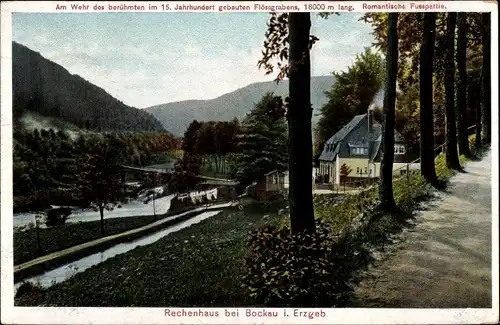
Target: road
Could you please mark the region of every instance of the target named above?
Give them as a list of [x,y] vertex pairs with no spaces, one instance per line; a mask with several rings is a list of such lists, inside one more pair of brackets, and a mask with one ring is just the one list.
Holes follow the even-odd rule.
[[452,178],[447,191],[438,195],[438,199],[430,202],[426,210],[421,212],[416,218],[415,227],[403,233],[401,239],[381,261],[379,266],[371,269],[356,291],[356,298],[354,303],[356,307],[424,308],[491,308],[492,302],[492,195],[491,180],[492,160],[491,152],[480,161],[468,162],[465,167],[466,173],[460,173]]

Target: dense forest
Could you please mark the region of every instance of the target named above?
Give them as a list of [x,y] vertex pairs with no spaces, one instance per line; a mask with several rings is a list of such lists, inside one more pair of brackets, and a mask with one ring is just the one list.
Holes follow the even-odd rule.
[[[42,129],[30,131],[22,129],[14,131],[13,150],[13,165],[14,207],[16,211],[31,209],[37,210],[45,207],[49,204],[68,205],[87,205],[96,198],[90,198],[85,191],[88,186],[104,179],[108,171],[116,171],[116,167],[122,165],[142,166],[164,162],[173,159],[169,156],[176,150],[180,148],[180,141],[168,133],[156,132],[88,133],[72,138],[67,132]],[[89,160],[103,160],[97,171],[92,171]],[[114,188],[122,188],[120,184]]]
[[13,114],[14,122],[19,122],[25,113],[33,112],[46,117],[56,118],[81,128],[97,131],[164,131],[162,124],[146,111],[137,109],[126,105],[113,97],[104,90],[76,75],[71,74],[61,66],[44,58],[39,54],[20,44],[13,42],[12,54],[13,70]]

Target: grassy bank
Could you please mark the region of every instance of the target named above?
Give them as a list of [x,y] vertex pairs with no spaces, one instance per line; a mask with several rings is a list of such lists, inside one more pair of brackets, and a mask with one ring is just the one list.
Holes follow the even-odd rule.
[[[91,222],[69,223],[64,225],[47,228],[39,229],[41,250],[38,249],[36,230],[32,229],[23,231],[15,231],[13,240],[14,262],[14,266],[47,254],[77,245],[97,239],[101,237],[100,221],[89,221]],[[104,219],[105,225],[105,235],[113,235],[149,224],[160,218],[159,216],[151,216],[144,216],[121,218]]]
[[[282,206],[268,207],[262,206],[260,210],[227,211],[161,239],[153,244],[138,248],[109,260],[48,289],[27,294],[16,299],[16,305],[73,306],[198,306],[244,306],[259,305],[242,286],[244,277],[248,270],[244,262],[249,253],[248,236],[250,230],[260,227],[266,221],[277,222],[284,227],[289,223],[288,217],[278,216],[277,211]],[[383,249],[402,228],[410,226],[410,220],[421,203],[430,197],[435,190],[418,175],[412,175],[408,178],[404,177],[393,182],[396,202],[405,215],[382,215],[375,209],[378,199],[376,188],[348,197],[340,204],[334,204],[339,199],[334,195],[322,195],[315,198],[315,217],[328,222],[336,234],[347,233],[340,246],[349,264],[346,269],[350,270],[345,279],[354,287],[359,280],[363,270],[373,262],[373,251]],[[439,155],[436,161],[437,174],[446,181],[455,173],[445,168],[444,155]],[[352,231],[352,224],[362,224]]]
[[[63,225],[39,229],[40,243],[40,249],[38,248],[36,230],[33,228],[21,231],[14,231],[14,239],[13,243],[14,257],[14,265],[18,265],[36,258],[42,256],[97,239],[101,238],[100,221],[88,221],[90,222],[68,223]],[[105,236],[109,236],[119,234],[126,231],[142,227],[169,216],[171,216],[191,210],[202,207],[203,203],[195,206],[189,206],[173,211],[169,211],[165,214],[153,216],[153,215],[104,219]],[[228,200],[221,199],[212,201],[213,204],[220,203],[226,203]],[[172,221],[172,223],[182,222],[185,218],[180,218]]]
[[257,226],[262,221],[263,211],[242,211],[227,210],[218,215],[175,233],[171,234],[152,244],[112,258],[46,290],[22,297],[16,301],[16,305],[75,306],[225,306],[229,305],[242,306],[246,304],[246,296],[239,281],[244,271],[244,258],[246,251],[248,231]]

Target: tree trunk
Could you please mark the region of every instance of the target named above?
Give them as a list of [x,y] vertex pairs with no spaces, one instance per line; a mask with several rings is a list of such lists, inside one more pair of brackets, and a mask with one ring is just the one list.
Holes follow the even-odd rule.
[[310,89],[311,75],[309,45],[310,30],[311,24],[310,13],[289,13],[288,23],[289,27],[289,102],[287,116],[288,123],[289,167],[289,199],[291,228],[293,233],[305,231],[314,233],[316,229],[314,216],[311,178],[312,162],[312,107],[310,101]]
[[434,144],[433,89],[433,67],[435,40],[436,18],[436,13],[425,13],[423,25],[423,38],[420,50],[420,69],[419,73],[420,93],[420,144],[421,174],[432,185],[436,186],[438,182],[435,168],[434,153]]
[[380,208],[386,212],[391,212],[396,210],[396,205],[394,200],[392,179],[393,175],[394,149],[395,108],[396,96],[396,86],[398,62],[398,38],[397,29],[398,13],[390,13],[388,20],[388,45],[386,61],[386,69],[387,81],[383,103],[382,146],[381,174],[380,193]]
[[477,99],[476,108],[476,125],[475,129],[476,133],[475,142],[475,150],[480,150],[482,146],[482,139],[481,135],[482,127],[482,115],[481,94],[481,86],[483,83],[483,72],[482,70],[479,81],[479,85],[476,88],[476,101]]
[[484,99],[483,98],[484,130],[484,139],[486,143],[490,143],[491,139],[491,31],[491,13],[483,13],[482,16],[484,32],[483,41],[483,63],[482,70],[483,78],[482,82]]
[[99,204],[100,217],[101,217],[100,219],[101,237],[104,237],[104,206],[101,202],[101,204]]
[[467,84],[466,57],[467,35],[467,28],[466,13],[460,12],[462,13],[458,13],[458,37],[457,56],[459,76],[458,93],[458,107],[459,111],[458,124],[458,136],[459,152],[469,158],[472,156],[469,147],[467,125]]
[[447,21],[447,30],[446,32],[447,48],[445,52],[445,82],[446,134],[446,163],[448,168],[456,170],[461,170],[462,168],[459,161],[457,145],[456,109],[455,108],[455,62],[454,58],[455,48],[455,33],[457,13],[449,11]]

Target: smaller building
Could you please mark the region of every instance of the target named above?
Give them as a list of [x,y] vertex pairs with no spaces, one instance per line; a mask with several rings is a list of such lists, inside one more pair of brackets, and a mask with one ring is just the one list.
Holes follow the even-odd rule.
[[261,181],[253,183],[252,185],[248,186],[246,191],[248,195],[255,197],[259,201],[265,200],[269,200],[274,198],[285,193],[285,179],[286,173],[275,170],[265,174],[263,179]]

